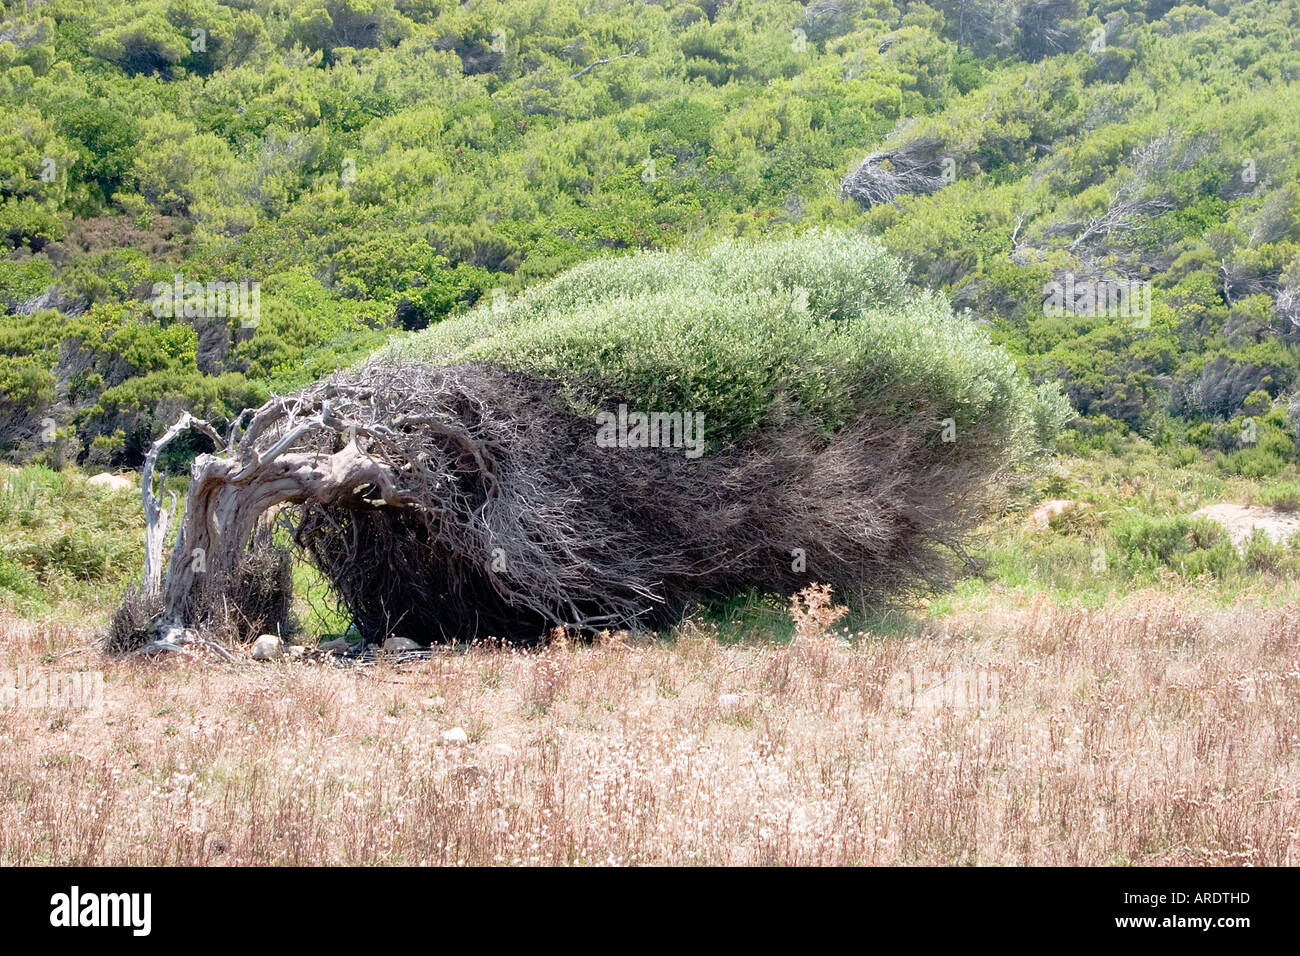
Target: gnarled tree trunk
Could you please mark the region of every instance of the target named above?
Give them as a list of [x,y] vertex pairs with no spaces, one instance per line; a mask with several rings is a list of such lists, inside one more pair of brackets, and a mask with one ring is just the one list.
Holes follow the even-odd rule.
[[[306,408],[301,401],[275,399],[253,413],[246,432],[239,432],[247,412],[236,421],[228,438],[223,439],[210,423],[186,413],[150,448],[142,475],[142,493],[146,522],[145,595],[160,598],[164,608],[154,624],[154,645],[194,642],[191,630],[199,606],[232,579],[246,555],[260,520],[280,504],[309,502],[332,506],[364,489],[378,489],[386,503],[398,506],[410,501],[395,485],[395,469],[361,451],[358,426],[364,434],[365,424],[338,416],[327,403],[333,392],[328,386],[318,407]],[[175,493],[170,508],[164,508],[154,486],[159,455],[166,446],[189,428],[199,431],[217,444],[218,453],[200,455],[193,464],[185,512],[174,544],[165,580],[162,576],[162,549],[175,508]],[[320,449],[341,443],[342,447],[327,455]],[[315,447],[312,451],[289,451],[305,443]]]
[[[831,438],[810,427],[783,427],[695,460],[670,447],[614,449],[599,446],[592,418],[575,415],[557,394],[557,384],[483,365],[436,366],[380,363],[313,385],[240,416],[224,439],[207,423],[184,416],[151,451],[144,483],[149,549],[146,583],[160,609],[152,623],[153,646],[175,650],[219,617],[255,554],[249,548],[263,516],[277,508],[298,546],[319,568],[367,641],[397,634],[424,643],[480,637],[534,640],[556,625],[582,629],[654,627],[669,622],[686,604],[749,590],[791,594],[818,580],[847,591],[895,594],[944,580],[960,534],[983,510],[1003,467],[952,460],[952,445],[933,440],[939,409],[924,405],[885,419],[866,412]],[[161,573],[161,544],[172,514],[155,494],[153,475],[162,446],[189,427],[212,438],[218,449],[195,460],[185,509],[165,579]]]

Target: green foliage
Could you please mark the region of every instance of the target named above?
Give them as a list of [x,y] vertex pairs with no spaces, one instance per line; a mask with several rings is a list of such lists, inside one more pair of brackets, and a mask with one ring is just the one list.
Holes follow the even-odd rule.
[[1108,528],[1110,541],[1126,567],[1136,570],[1149,569],[1159,565],[1189,569],[1193,576],[1208,570],[1223,571],[1232,563],[1234,549],[1223,528],[1216,523],[1202,519],[1192,519],[1184,515],[1157,516],[1142,514],[1125,514]]
[[27,610],[40,610],[61,600],[88,601],[121,587],[126,580],[141,573],[140,540],[144,530],[137,496],[90,487],[82,478],[72,478],[38,465],[16,470],[0,470],[0,606],[8,604]]
[[908,292],[901,271],[877,241],[850,233],[816,232],[780,242],[729,241],[705,249],[607,258],[581,266],[515,299],[482,306],[464,318],[450,319],[398,347],[395,353],[441,362],[486,361],[556,381],[579,415],[625,400],[634,408],[704,413],[711,448],[744,437],[756,429],[805,422],[828,434],[850,422],[863,408],[899,418],[915,407],[937,407],[940,420],[950,419],[955,441],[996,442],[1014,459],[1054,439],[1067,413],[1063,402],[1028,386],[1007,355],[974,326],[953,318],[943,298]]
[[[1300,0],[1250,4],[1118,4],[1110,0],[978,5],[953,0],[802,3],[792,0],[593,5],[572,0],[453,3],[442,0],[107,1],[93,5],[57,0],[43,6],[6,5],[0,37],[0,453],[23,460],[37,453],[32,429],[48,413],[88,459],[130,465],[165,416],[184,406],[216,414],[356,361],[392,337],[427,328],[501,292],[510,297],[607,253],[706,247],[717,240],[783,238],[826,226],[876,235],[919,285],[936,287],[1038,381],[1061,381],[1079,418],[1066,442],[1082,451],[1191,426],[1180,456],[1207,455],[1227,475],[1274,475],[1297,460],[1286,422],[1264,420],[1300,387],[1300,325],[1291,303],[1300,291],[1300,54],[1292,42]],[[196,281],[261,281],[260,323],[171,321],[151,314],[149,288],[179,272]],[[1044,315],[1042,287],[1066,274],[1149,280],[1154,304],[1148,322],[1112,315]],[[836,184],[867,154],[911,151],[950,179],[867,210],[839,196]],[[764,308],[724,289],[674,313],[711,322],[734,303],[747,316]],[[1224,444],[1245,416],[1260,419],[1260,440],[1249,448]],[[619,371],[637,388],[660,367],[645,358]],[[764,411],[735,408],[718,425],[741,431]],[[833,420],[813,381],[790,385]],[[586,306],[599,338],[611,321],[596,298]]]
[[1256,496],[1256,502],[1262,506],[1269,507],[1284,511],[1295,511],[1300,510],[1300,483],[1292,481],[1286,481],[1267,486]]

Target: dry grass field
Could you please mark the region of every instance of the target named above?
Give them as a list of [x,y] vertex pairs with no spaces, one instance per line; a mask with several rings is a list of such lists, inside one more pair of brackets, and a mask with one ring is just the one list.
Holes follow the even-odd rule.
[[[0,620],[0,669],[9,676],[87,670],[105,673],[101,709],[12,701],[0,707],[0,864],[1256,864],[1295,865],[1300,854],[1300,604],[1255,600],[1215,609],[1187,590],[1138,592],[1092,611],[1010,598],[928,619],[917,636],[839,635],[834,614],[815,594],[799,614],[793,643],[721,643],[706,625],[687,623],[657,642],[614,635],[593,645],[557,641],[535,651],[472,648],[364,665],[286,659],[271,663],[104,657],[92,645],[92,632],[9,617]],[[910,695],[934,676],[959,691]]]

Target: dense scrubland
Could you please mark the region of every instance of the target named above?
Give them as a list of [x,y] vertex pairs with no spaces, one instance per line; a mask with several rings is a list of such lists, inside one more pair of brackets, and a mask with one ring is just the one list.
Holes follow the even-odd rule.
[[[939,289],[1016,353],[1031,376],[1062,380],[1081,419],[1074,444],[1100,447],[1138,433],[1180,460],[1221,454],[1228,474],[1271,475],[1294,463],[1294,423],[1287,410],[1297,368],[1297,86],[1295,2],[964,2],[662,3],[218,2],[55,3],[6,3],[0,36],[3,235],[0,447],[14,459],[131,467],[181,406],[218,418],[362,357],[393,335],[426,326],[499,290],[506,295],[597,255],[834,225],[878,235],[921,285]],[[188,281],[262,282],[259,321],[155,317],[150,290],[179,273]],[[1043,285],[1069,272],[1081,280],[1119,278],[1153,283],[1150,319],[1043,313]],[[894,201],[845,180],[868,155]],[[1257,442],[1239,443],[1244,418],[1256,421]]]
[[[5,2],[0,7],[0,438],[0,662],[0,672],[104,672],[102,706],[0,707],[0,863],[1296,863],[1300,843],[1297,584],[1300,580],[1300,1],[1034,0],[587,3],[408,0]],[[595,396],[707,410],[714,442],[739,440],[791,410],[833,432],[843,420],[842,385],[865,371],[952,400],[1025,466],[1001,480],[946,587],[888,604],[810,590],[792,602],[758,588],[689,608],[674,627],[510,650],[488,643],[350,662],[309,650],[318,638],[360,639],[319,570],[294,559],[294,656],[272,663],[106,656],[98,638],[142,563],[140,496],[86,484],[86,473],[131,470],[183,409],[227,426],[241,410],[373,356],[493,363],[558,383],[566,409],[588,415]],[[876,315],[842,340],[815,341],[791,315],[835,319],[838,300],[780,274],[780,250],[813,237],[882,251],[843,273],[845,297],[872,300]],[[257,315],[165,313],[156,303],[178,281],[258,284]],[[898,694],[899,677],[922,672],[939,680],[976,674],[993,696],[935,704]],[[1054,305],[1050,290],[1106,288],[1141,289],[1138,310]],[[194,436],[164,456],[174,475],[208,445]]]

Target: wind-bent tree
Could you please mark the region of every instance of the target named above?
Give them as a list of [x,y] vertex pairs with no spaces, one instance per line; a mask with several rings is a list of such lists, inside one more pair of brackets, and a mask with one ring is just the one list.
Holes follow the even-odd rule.
[[865,236],[819,232],[775,243],[727,242],[705,250],[645,253],[589,262],[510,301],[497,301],[400,341],[362,366],[245,413],[224,437],[209,425],[184,417],[162,441],[191,426],[206,432],[219,451],[198,457],[166,577],[161,575],[161,544],[169,513],[153,493],[156,445],[145,472],[152,635],[174,642],[238,607],[238,582],[268,514],[277,509],[299,548],[324,573],[364,635],[373,640],[394,634],[425,642],[478,635],[530,639],[549,626],[636,627],[667,622],[689,602],[751,590],[790,593],[818,580],[845,594],[893,595],[941,586],[962,554],[961,541],[1015,471],[1037,455],[1070,411],[1057,391],[1032,387],[979,328],[955,318],[943,297],[909,290],[897,263]]

